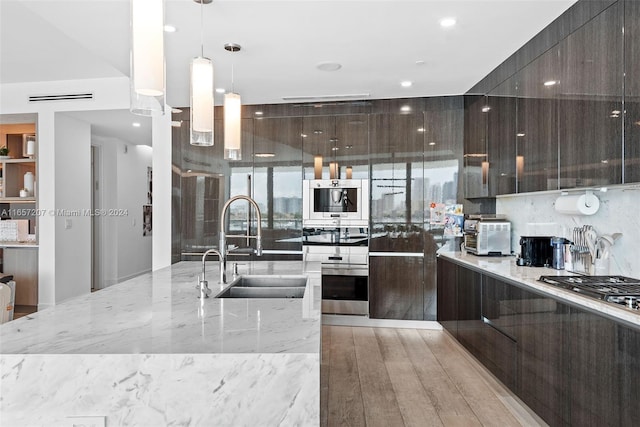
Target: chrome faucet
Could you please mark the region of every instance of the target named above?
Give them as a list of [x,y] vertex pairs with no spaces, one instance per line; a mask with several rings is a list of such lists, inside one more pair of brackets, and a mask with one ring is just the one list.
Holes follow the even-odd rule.
[[222,265],[222,255],[218,250],[214,249],[209,249],[203,254],[202,259],[202,274],[200,278],[199,283],[197,287],[200,292],[199,298],[203,299],[208,298],[212,291],[208,287],[208,282],[206,279],[205,265],[206,257],[211,254],[217,254],[220,260],[220,269],[222,270],[223,266]]
[[[261,214],[258,204],[250,197],[243,195],[238,195],[229,199],[222,208],[220,218],[220,225],[219,244],[221,264],[220,271],[220,281],[222,284],[226,284],[226,265],[227,255],[226,240],[228,237],[248,239],[249,238],[256,238],[256,246],[255,253],[258,257],[262,255],[262,245]],[[237,200],[246,200],[256,209],[257,229],[257,233],[255,236],[241,235],[226,235],[224,226],[226,213],[230,205]],[[247,223],[247,227],[251,226]]]

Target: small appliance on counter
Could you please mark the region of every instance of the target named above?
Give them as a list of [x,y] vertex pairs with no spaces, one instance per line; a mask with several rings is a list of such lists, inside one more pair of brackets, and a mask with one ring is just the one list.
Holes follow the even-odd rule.
[[494,215],[469,215],[464,222],[464,246],[467,251],[477,255],[484,255],[499,256],[511,254],[511,223],[503,217]]
[[553,247],[551,243],[552,236],[521,236],[519,243],[521,247],[520,257],[518,260],[518,265],[536,267],[547,267],[552,265],[553,259]]

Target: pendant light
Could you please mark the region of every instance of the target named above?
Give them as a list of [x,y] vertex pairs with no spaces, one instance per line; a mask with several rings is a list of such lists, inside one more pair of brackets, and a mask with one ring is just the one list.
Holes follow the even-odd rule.
[[[232,65],[232,87],[231,92],[225,93],[224,100],[224,159],[229,160],[241,160],[241,99],[240,95],[234,92],[234,74]],[[228,43],[223,46],[228,52],[237,52],[241,50],[241,46],[234,43]]]
[[203,16],[203,5],[211,2],[211,0],[193,0],[200,5],[201,25],[201,49],[200,56],[193,58],[190,68],[190,144],[198,146],[214,146],[214,140],[213,131],[214,129],[214,89],[213,85],[214,73],[212,61],[208,58],[204,57]]
[[163,115],[165,107],[165,70],[164,47],[164,0],[131,0],[131,40],[130,63],[130,111],[135,114],[146,116]]

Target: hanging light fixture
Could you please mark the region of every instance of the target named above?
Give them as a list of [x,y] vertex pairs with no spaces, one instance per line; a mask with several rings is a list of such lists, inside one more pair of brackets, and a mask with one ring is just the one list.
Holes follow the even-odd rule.
[[164,42],[164,0],[131,0],[131,39],[130,62],[130,111],[135,114],[146,116],[163,115],[165,106],[165,77]]
[[[232,87],[231,92],[225,93],[224,100],[224,159],[231,160],[241,160],[241,99],[240,95],[234,92],[234,74],[232,65]],[[224,45],[224,49],[230,52],[237,52],[241,50],[241,46],[234,43],[228,43]]]
[[214,127],[214,86],[213,84],[214,74],[212,61],[208,58],[204,57],[203,48],[204,43],[203,30],[203,5],[211,2],[211,0],[193,0],[200,4],[201,26],[201,49],[200,56],[193,58],[190,68],[190,75],[191,79],[190,86],[190,144],[198,146],[214,146],[214,141],[213,131]]

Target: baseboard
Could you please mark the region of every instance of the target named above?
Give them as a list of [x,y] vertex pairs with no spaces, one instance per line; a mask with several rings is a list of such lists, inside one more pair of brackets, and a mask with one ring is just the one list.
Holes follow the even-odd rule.
[[372,319],[366,316],[345,315],[322,314],[322,324],[336,326],[369,327],[398,328],[402,329],[405,328],[419,329],[442,330],[442,326],[438,322],[434,321],[403,320],[383,319]]

